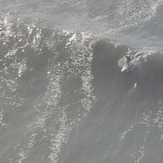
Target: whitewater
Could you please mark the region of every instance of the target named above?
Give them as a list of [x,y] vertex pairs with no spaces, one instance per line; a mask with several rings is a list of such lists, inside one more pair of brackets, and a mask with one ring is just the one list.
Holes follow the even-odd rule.
[[[0,0],[0,163],[163,163],[163,128],[163,0],[75,0]],[[131,60],[130,64],[132,68],[126,71],[122,71],[126,63],[126,55],[130,56]]]

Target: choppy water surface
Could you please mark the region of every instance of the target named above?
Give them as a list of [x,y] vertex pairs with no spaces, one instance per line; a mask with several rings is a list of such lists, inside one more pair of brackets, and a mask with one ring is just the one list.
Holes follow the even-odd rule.
[[[29,1],[17,0],[11,1],[0,0],[0,79],[0,163],[83,163],[87,162],[92,163],[161,163],[163,159],[163,82],[162,26],[162,0],[145,0],[141,1],[127,0],[105,1],[85,0],[77,1],[73,0],[67,1],[48,0],[44,1],[31,0]],[[131,55],[132,63],[132,71],[124,72],[120,72],[125,63],[125,54]]]

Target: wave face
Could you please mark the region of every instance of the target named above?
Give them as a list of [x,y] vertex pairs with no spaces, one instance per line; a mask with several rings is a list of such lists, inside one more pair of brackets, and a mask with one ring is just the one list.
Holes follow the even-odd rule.
[[[156,162],[160,163],[163,159],[163,84],[163,64],[162,41],[161,35],[162,29],[162,0],[145,0],[141,1],[127,0],[105,1],[85,0],[77,1],[73,0],[65,1],[60,0],[46,1],[29,0],[28,2],[20,0],[8,1],[0,0],[1,15],[0,20],[0,133],[0,162],[5,163],[81,163],[85,162],[94,163],[151,163]],[[121,72],[126,63],[125,55],[129,55],[131,59],[130,63],[133,67],[129,71]]]

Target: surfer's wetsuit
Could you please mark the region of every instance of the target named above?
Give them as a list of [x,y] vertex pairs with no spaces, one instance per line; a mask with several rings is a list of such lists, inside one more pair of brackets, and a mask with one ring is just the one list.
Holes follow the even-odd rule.
[[125,58],[126,56],[127,64],[129,64],[131,60],[131,57],[127,55],[126,54]]

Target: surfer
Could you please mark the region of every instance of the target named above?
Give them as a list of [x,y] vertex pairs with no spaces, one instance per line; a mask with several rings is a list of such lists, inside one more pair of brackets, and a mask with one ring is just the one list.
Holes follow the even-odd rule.
[[126,62],[123,67],[122,66],[121,72],[129,72],[133,70],[133,66],[131,62],[132,59],[131,59],[130,55],[125,55],[125,58]]
[[126,57],[126,61],[129,66],[130,60],[131,62],[131,57],[128,55],[124,56]]

